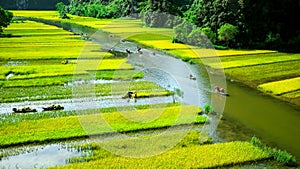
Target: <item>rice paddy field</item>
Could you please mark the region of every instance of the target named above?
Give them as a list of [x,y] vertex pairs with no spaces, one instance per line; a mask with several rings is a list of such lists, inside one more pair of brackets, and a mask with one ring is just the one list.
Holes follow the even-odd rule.
[[[198,145],[193,143],[193,139],[197,141],[197,137],[190,136],[190,137],[187,136],[178,146],[172,149],[165,153],[155,156],[147,158],[129,158],[117,156],[111,153],[99,148],[99,145],[92,145],[96,150],[93,156],[98,157],[87,162],[77,163],[67,165],[63,167],[53,167],[56,168],[96,168],[99,166],[104,166],[107,168],[177,168],[211,168],[223,166],[230,166],[238,163],[242,161],[253,161],[259,158],[260,159],[268,158],[270,156],[268,154],[253,146],[252,144],[244,142],[233,142],[221,143],[210,145]],[[125,146],[130,147],[134,147],[132,144],[133,140],[121,140],[119,144]],[[158,145],[164,146],[164,141],[156,143],[154,143],[156,147]],[[142,151],[144,147],[135,147],[137,151]],[[170,135],[165,138],[169,139],[173,136]],[[216,153],[219,156],[215,156]]]
[[[139,97],[162,96],[172,95],[173,93],[154,83],[142,80],[134,81],[143,77],[143,73],[135,70],[125,57],[116,57],[111,53],[103,52],[100,45],[91,41],[84,41],[80,36],[57,27],[27,20],[15,21],[3,32],[10,35],[10,37],[0,39],[0,103],[72,98],[74,84],[79,81],[98,80],[117,80],[118,82],[99,84],[83,84],[88,86],[84,96],[94,95],[98,97],[114,95],[122,95],[129,90],[139,90]],[[290,102],[300,105],[299,82],[299,54],[290,54],[264,50],[217,50],[201,49],[183,44],[172,43],[173,30],[162,28],[146,28],[141,21],[136,19],[104,20],[70,15],[71,19],[67,20],[60,19],[56,11],[23,11],[11,11],[17,16],[72,23],[95,28],[99,28],[128,40],[133,41],[145,46],[154,48],[180,58],[188,58],[212,68],[219,68],[210,58],[220,57],[228,78],[236,80],[281,98],[288,98]],[[202,110],[198,106],[184,105],[176,103],[165,106],[146,105],[139,107],[135,105],[134,110],[122,112],[120,107],[113,107],[105,109],[90,109],[77,112],[68,111],[46,112],[23,114],[0,114],[0,148],[15,146],[46,143],[61,140],[71,140],[75,138],[85,138],[91,135],[101,135],[115,132],[124,133],[132,133],[140,131],[152,131],[168,128],[172,126],[203,126],[210,122],[206,116],[202,115]],[[116,139],[109,142],[101,143],[97,142],[85,145],[78,145],[83,149],[87,147],[93,152],[90,156],[71,159],[72,163],[65,166],[58,166],[53,168],[96,168],[103,165],[109,168],[211,168],[239,165],[269,159],[273,156],[265,150],[245,141],[238,141],[212,144],[211,138],[197,130],[193,130],[175,147],[170,147],[163,141],[183,135],[181,132],[167,133],[162,134],[162,142],[152,142],[152,146],[170,150],[155,156],[144,158],[131,158],[119,156],[103,149],[101,147],[119,145],[119,154],[125,153],[127,149],[133,149],[136,154],[142,153],[149,145],[136,146],[134,139]],[[152,136],[140,136],[147,144]],[[78,59],[84,46],[85,58]],[[75,69],[78,64],[86,66],[80,69]],[[108,128],[106,123],[109,123],[112,128]],[[7,156],[0,153],[0,157]],[[274,71],[274,66],[279,68]],[[83,126],[83,122],[88,124]]]
[[[196,63],[204,64],[212,68],[224,69],[228,79],[238,81],[255,88],[266,83],[279,81],[300,76],[299,65],[300,55],[298,54],[281,53],[276,51],[262,50],[221,50],[201,49],[184,44],[172,43],[172,38],[174,34],[173,29],[153,28],[148,28],[143,25],[142,21],[133,19],[109,20],[99,20],[92,18],[85,18],[72,15],[70,20],[64,20],[60,19],[55,11],[13,11],[16,16],[34,17],[65,22],[70,22],[78,24],[85,25],[95,28],[100,28],[108,32],[113,33],[126,39],[137,42],[143,45],[161,50],[175,56],[176,57],[195,60]],[[293,103],[298,106],[300,105],[298,92],[300,85],[296,90],[290,85],[285,85],[284,88],[277,89],[275,88],[268,88],[268,91],[272,90],[274,92],[266,92],[272,96],[280,90],[285,94],[282,95],[277,95],[276,97]],[[219,63],[215,63],[217,59],[209,59],[219,57],[223,67],[219,67]],[[287,93],[283,91],[292,91]]]
[[[101,114],[100,113],[77,116],[71,116],[54,118],[38,119],[32,120],[27,120],[23,119],[19,121],[14,121],[2,123],[0,137],[1,143],[0,147],[3,147],[11,145],[15,145],[43,142],[46,140],[51,140],[75,138],[85,137],[91,135],[110,133],[117,132],[129,132],[143,130],[155,129],[169,127],[173,125],[175,121],[177,125],[190,124],[197,123],[202,124],[206,122],[206,118],[200,115],[196,118],[198,112],[201,111],[198,107],[192,106],[171,106],[173,107],[152,109],[150,112],[148,109],[124,112],[113,112]],[[156,120],[147,123],[149,115],[154,117],[158,115],[161,117]],[[184,114],[183,118],[176,122],[177,114]],[[86,122],[90,123],[83,128],[81,123]],[[138,121],[129,121],[133,118],[140,120]],[[110,123],[110,128],[106,125]],[[125,118],[122,113],[126,114]]]

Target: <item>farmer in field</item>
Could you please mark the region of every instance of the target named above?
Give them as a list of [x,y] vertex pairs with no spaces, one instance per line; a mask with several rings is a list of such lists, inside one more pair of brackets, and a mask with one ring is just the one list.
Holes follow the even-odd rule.
[[128,91],[126,95],[127,99],[128,98],[127,102],[129,102],[132,97],[133,93],[132,91]]
[[133,94],[134,94],[134,102],[137,102],[137,92],[135,90]]

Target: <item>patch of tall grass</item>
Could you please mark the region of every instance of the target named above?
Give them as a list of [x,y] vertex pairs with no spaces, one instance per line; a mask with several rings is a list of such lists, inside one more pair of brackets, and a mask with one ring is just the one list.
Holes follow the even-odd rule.
[[251,145],[252,144],[257,147],[265,151],[266,152],[273,158],[280,163],[285,164],[283,165],[294,166],[297,164],[294,156],[285,151],[269,147],[261,142],[257,137],[252,137],[251,141]]

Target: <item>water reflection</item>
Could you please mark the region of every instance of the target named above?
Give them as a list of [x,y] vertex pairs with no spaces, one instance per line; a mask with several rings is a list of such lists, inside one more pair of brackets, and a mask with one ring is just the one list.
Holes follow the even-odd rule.
[[10,169],[19,168],[44,168],[52,166],[63,165],[67,164],[67,160],[72,157],[81,156],[82,154],[83,153],[76,151],[78,150],[67,148],[69,147],[59,144],[49,144],[51,145],[41,146],[35,146],[19,149],[19,152],[16,150],[5,149],[6,152],[14,151],[14,153],[18,152],[19,154],[17,155],[6,157],[0,160],[0,168]]

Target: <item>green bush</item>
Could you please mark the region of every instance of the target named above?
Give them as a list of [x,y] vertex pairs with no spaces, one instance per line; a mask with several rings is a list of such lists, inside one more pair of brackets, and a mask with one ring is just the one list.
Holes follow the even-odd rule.
[[273,158],[278,162],[288,166],[292,166],[296,165],[296,161],[294,156],[285,151],[280,150],[273,148],[273,149],[269,147],[264,144],[256,137],[252,137],[250,142],[255,146],[258,147],[263,150],[267,151],[271,156]]
[[225,50],[230,49],[226,46],[216,45],[214,45],[214,48],[220,50]]
[[239,31],[237,27],[233,25],[227,23],[223,25],[218,29],[217,33],[218,31],[218,38],[220,41],[224,41],[226,44],[227,47],[229,44],[229,42],[234,41],[236,36],[237,35]]
[[195,27],[196,26],[194,26],[190,23],[187,21],[183,21],[181,24],[177,25],[174,29],[175,33],[175,37],[174,38],[178,41],[182,43],[188,43],[188,37],[189,35]]
[[10,26],[10,23],[13,17],[13,13],[9,12],[10,11],[3,9],[1,6],[0,9],[0,19],[1,17],[0,22],[0,33],[4,32],[3,31],[3,27],[5,27],[6,28],[9,24]]
[[202,33],[207,36],[207,37],[211,42],[213,44],[217,43],[216,42],[216,35],[212,30],[212,29],[208,27],[203,27],[205,28],[201,28]]
[[277,161],[288,166],[292,166],[296,165],[296,162],[295,157],[288,153],[288,152],[280,150],[274,149],[272,149],[271,151],[270,149],[272,157]]

